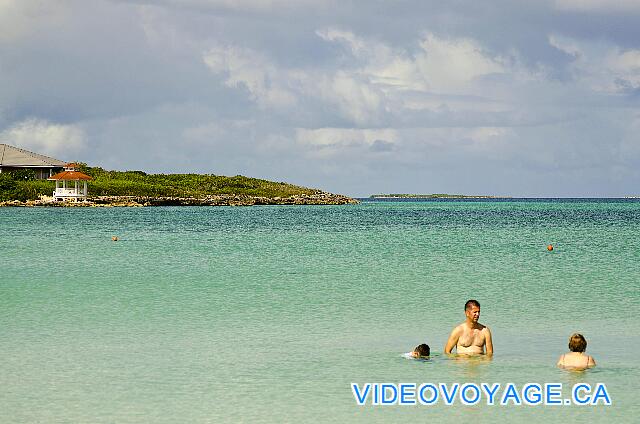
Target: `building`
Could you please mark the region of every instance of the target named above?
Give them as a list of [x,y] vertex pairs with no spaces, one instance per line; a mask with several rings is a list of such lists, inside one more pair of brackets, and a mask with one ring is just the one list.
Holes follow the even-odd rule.
[[24,169],[34,170],[37,179],[47,179],[57,173],[62,172],[66,162],[46,156],[5,144],[0,144],[0,173]]
[[87,181],[91,180],[91,177],[77,170],[78,165],[74,163],[64,165],[64,171],[63,171],[48,178],[48,180],[56,181],[56,188],[53,194],[54,200],[69,200],[73,201],[86,200],[87,194]]

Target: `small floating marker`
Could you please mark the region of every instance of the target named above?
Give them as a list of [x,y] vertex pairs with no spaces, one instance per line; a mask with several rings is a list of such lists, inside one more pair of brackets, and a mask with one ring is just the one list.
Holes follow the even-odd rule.
[[549,251],[553,251],[554,248],[553,245],[549,244],[548,246],[547,244],[547,250]]
[[118,237],[117,236],[113,236],[111,237],[112,241],[116,242],[114,241],[118,241]]

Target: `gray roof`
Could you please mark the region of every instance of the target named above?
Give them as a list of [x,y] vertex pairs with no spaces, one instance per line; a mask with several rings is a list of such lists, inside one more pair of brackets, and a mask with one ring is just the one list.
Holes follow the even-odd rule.
[[56,159],[5,144],[0,144],[0,166],[11,167],[63,167],[67,162]]

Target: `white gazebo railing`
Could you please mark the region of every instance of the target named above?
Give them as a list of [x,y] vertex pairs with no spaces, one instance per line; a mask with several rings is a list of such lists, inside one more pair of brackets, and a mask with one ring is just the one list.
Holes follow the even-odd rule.
[[67,181],[63,180],[56,181],[56,188],[53,194],[53,198],[79,198],[83,197],[86,198],[87,194],[87,182],[85,181],[81,182],[77,181],[73,181],[75,186],[71,187],[67,187]]

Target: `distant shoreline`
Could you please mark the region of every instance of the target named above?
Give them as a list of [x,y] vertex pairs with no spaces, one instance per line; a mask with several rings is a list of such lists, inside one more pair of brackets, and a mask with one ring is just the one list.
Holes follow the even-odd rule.
[[516,202],[521,201],[640,201],[640,196],[605,197],[515,197],[485,196],[471,196],[449,197],[371,197],[357,197],[358,200],[364,202],[387,201],[444,201],[449,200],[453,201],[460,200],[485,200],[508,201],[512,201]]
[[479,195],[472,195],[450,194],[377,194],[369,196],[370,199],[511,199],[511,196],[501,196]]

